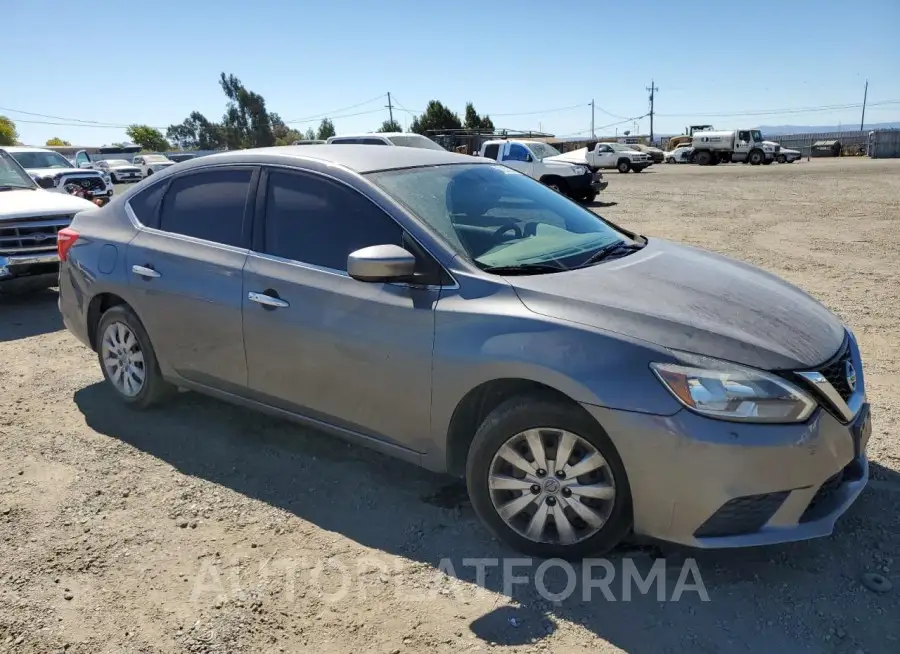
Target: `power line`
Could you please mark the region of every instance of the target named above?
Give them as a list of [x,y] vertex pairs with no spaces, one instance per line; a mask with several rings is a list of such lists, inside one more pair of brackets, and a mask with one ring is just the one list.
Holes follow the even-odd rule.
[[504,113],[492,113],[488,115],[500,117],[517,116],[526,116],[552,113],[576,109],[577,108],[583,108],[586,106],[590,106],[591,103],[582,103],[565,107],[535,111],[522,112]]
[[[754,110],[739,112],[701,113],[669,114],[663,114],[657,113],[656,116],[673,117],[718,117],[741,116],[755,116],[810,113],[858,108],[862,106],[862,103],[847,103],[849,104],[827,105],[807,107],[776,109]],[[866,106],[876,106],[900,104],[900,100],[886,100],[888,101],[871,102]]]
[[382,93],[382,94],[363,102],[333,110],[329,112],[301,118],[285,121],[285,124],[302,123],[311,122],[325,118],[328,118],[334,114],[336,114],[370,104],[373,102],[378,101],[384,98],[386,94]]

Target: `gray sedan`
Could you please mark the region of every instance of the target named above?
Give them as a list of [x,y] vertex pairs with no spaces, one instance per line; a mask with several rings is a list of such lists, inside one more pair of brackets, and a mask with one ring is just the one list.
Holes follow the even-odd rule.
[[489,160],[424,149],[310,145],[215,154],[159,172],[100,209],[80,213],[60,235],[60,308],[67,328],[95,352],[112,394],[136,409],[156,405],[180,387],[299,421],[422,466],[465,477],[474,510],[493,534],[522,551],[540,557],[580,557],[608,550],[632,533],[699,547],[761,545],[827,535],[867,482],[866,446],[871,428],[859,350],[853,335],[833,314],[801,290],[753,266],[699,249],[645,236],[611,223],[535,181]]

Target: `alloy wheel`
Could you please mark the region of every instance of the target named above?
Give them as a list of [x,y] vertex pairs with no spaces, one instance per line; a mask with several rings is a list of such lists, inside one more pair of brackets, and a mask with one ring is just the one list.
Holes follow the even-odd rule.
[[120,393],[128,397],[136,397],[144,387],[146,375],[144,356],[137,338],[131,329],[125,324],[121,322],[112,322],[107,326],[101,341],[101,352],[103,364],[109,380]]
[[493,507],[506,525],[522,536],[534,542],[569,545],[591,538],[605,526],[612,512],[616,497],[615,479],[607,461],[588,440],[569,431],[552,428],[533,428],[517,434],[505,442],[493,457],[489,470],[488,486]]

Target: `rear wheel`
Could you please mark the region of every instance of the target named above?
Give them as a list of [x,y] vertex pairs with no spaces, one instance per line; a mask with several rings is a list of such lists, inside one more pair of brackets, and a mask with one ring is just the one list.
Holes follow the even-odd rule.
[[699,152],[695,154],[694,160],[698,165],[703,166],[710,165],[712,161],[712,156],[710,152],[705,150]]
[[100,366],[105,379],[124,403],[135,408],[145,409],[159,403],[171,395],[176,390],[163,379],[151,342],[141,322],[127,305],[116,305],[104,313],[100,319],[97,330],[97,350]]
[[624,466],[612,443],[597,423],[581,409],[541,393],[510,399],[492,411],[478,429],[468,454],[466,477],[469,494],[476,514],[497,537],[523,553],[539,557],[575,559],[609,551],[628,534],[632,523],[631,497]]

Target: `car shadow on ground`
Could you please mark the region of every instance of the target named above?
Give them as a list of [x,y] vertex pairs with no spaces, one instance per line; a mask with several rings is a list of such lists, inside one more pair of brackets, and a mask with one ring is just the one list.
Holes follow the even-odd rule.
[[62,330],[64,326],[60,314],[56,307],[58,296],[56,289],[47,289],[33,292],[11,295],[0,294],[0,342],[12,341],[50,333]]
[[[900,477],[893,471],[873,463],[872,476],[887,489],[867,489],[840,523],[835,536],[811,542],[747,550],[707,552],[682,549],[626,546],[601,560],[574,563],[574,582],[565,568],[556,564],[541,572],[540,561],[524,562],[521,556],[492,539],[473,514],[461,482],[429,472],[305,428],[190,393],[182,393],[167,406],[144,414],[120,406],[106,386],[100,383],[76,391],[74,399],[90,428],[165,461],[184,474],[204,479],[293,514],[324,530],[335,532],[362,545],[447,572],[449,560],[454,576],[512,599],[470,622],[470,631],[482,641],[510,646],[538,643],[562,621],[579,625],[631,654],[667,652],[759,652],[827,651],[821,634],[809,634],[809,629],[828,629],[840,623],[847,632],[840,651],[879,652],[887,628],[900,638],[900,626],[878,625],[879,635],[852,628],[854,618],[870,620],[877,610],[889,615],[900,609],[896,594],[882,595],[863,589],[858,578],[872,563],[866,556],[872,539],[887,543],[885,551],[900,558],[899,545],[886,534],[900,533],[897,511],[881,509],[900,498]],[[666,567],[646,595],[633,582],[635,573],[648,580],[653,565]],[[468,559],[492,559],[482,582]],[[608,564],[614,576],[606,594],[596,581],[609,576]],[[510,583],[512,574],[525,576],[525,583]]]

